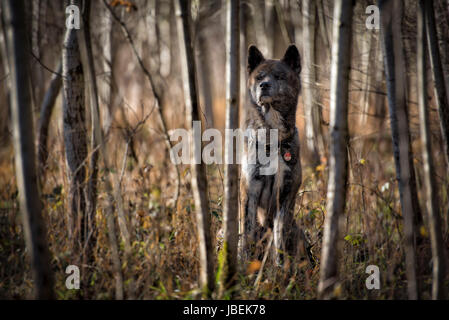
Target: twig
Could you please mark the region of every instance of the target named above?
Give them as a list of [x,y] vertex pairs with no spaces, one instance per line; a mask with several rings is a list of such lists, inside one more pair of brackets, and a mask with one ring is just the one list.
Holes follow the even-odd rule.
[[262,277],[263,269],[268,257],[268,255],[270,251],[273,239],[273,233],[271,232],[269,241],[265,252],[264,255],[257,277],[254,284],[255,290],[255,292],[257,292],[260,281]]
[[31,50],[30,52],[31,56],[45,69],[49,72],[56,75],[61,76],[59,77],[64,78],[62,74],[55,71],[46,66]]

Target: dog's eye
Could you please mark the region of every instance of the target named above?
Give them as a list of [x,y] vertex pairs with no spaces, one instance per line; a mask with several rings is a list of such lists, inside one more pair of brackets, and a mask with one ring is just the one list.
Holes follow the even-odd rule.
[[285,80],[285,75],[281,73],[282,74],[275,74],[275,79],[278,80]]
[[260,81],[266,76],[262,73],[259,73],[256,77],[256,80]]

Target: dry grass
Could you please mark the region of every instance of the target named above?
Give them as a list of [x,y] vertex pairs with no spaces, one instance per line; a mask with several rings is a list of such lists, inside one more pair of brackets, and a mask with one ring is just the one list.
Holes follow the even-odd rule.
[[[182,166],[182,186],[177,210],[174,206],[174,170],[161,141],[155,138],[151,130],[145,127],[136,134],[134,148],[138,150],[139,164],[127,156],[121,190],[132,238],[132,255],[125,260],[123,242],[120,247],[126,297],[140,299],[181,299],[198,298],[198,256],[195,224],[188,166]],[[348,150],[350,157],[350,178],[348,187],[347,210],[341,222],[340,277],[335,296],[342,299],[406,299],[405,259],[402,242],[403,230],[400,205],[389,138],[377,138],[353,139]],[[86,297],[90,299],[114,299],[114,282],[104,209],[107,198],[103,188],[104,171],[100,171],[99,204],[95,222],[99,237],[94,248],[95,263],[88,267],[89,278],[82,285],[84,290],[76,291],[65,289],[65,267],[79,260],[68,239],[65,214],[67,182],[65,176],[61,137],[57,133],[53,142],[56,147],[51,151],[49,165],[42,189],[50,248],[53,255],[52,265],[55,274],[57,297],[63,299]],[[22,233],[13,168],[12,147],[3,148],[0,166],[0,281],[0,298],[29,298],[32,291],[32,282]],[[252,260],[251,265],[241,265],[241,272],[233,297],[239,299],[316,299],[319,274],[319,263],[313,270],[307,263],[301,262],[288,266],[292,272],[276,267],[269,258],[263,269],[258,287],[254,286],[261,264]],[[326,187],[327,173],[326,158],[319,167],[310,168],[304,158],[303,182],[297,197],[296,215],[298,223],[303,226],[313,246],[314,259],[319,262],[324,219],[326,214]],[[218,235],[222,222],[222,168],[214,165],[208,167],[209,189],[213,234]],[[430,298],[430,250],[426,230],[419,230],[425,239],[418,247],[421,298]],[[122,165],[125,144],[116,128],[109,140],[111,156],[118,173]],[[381,289],[369,291],[365,288],[366,267],[372,264],[379,266],[381,274]],[[437,152],[436,157],[440,166],[438,181],[441,192],[442,213],[448,211],[447,182],[441,169],[442,154]],[[448,239],[448,216],[444,214],[444,239]],[[230,292],[220,295],[213,298],[230,298]],[[415,162],[420,169],[420,158],[416,157]],[[417,187],[422,188],[419,178]]]

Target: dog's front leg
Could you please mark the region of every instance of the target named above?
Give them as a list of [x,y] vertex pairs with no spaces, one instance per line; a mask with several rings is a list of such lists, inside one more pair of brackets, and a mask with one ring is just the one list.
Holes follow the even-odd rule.
[[242,179],[241,190],[241,205],[240,209],[241,215],[241,230],[242,234],[241,239],[241,256],[244,258],[248,258],[252,256],[256,244],[258,240],[257,237],[257,210],[259,203],[260,195],[263,188],[263,180],[253,177],[248,181],[244,178]]
[[287,256],[295,256],[299,239],[299,231],[294,218],[294,214],[295,196],[300,184],[300,177],[298,177],[299,170],[298,167],[290,167],[281,160],[279,173],[277,174],[274,185],[276,198],[274,200],[276,207],[274,217],[273,229],[275,253],[275,260],[278,265],[282,265],[284,263]]

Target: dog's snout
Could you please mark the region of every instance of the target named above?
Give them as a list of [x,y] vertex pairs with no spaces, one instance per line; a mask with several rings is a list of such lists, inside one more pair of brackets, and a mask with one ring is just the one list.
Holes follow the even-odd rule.
[[260,85],[261,89],[267,89],[271,87],[271,85],[268,81],[264,81],[260,83]]

